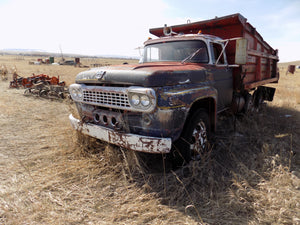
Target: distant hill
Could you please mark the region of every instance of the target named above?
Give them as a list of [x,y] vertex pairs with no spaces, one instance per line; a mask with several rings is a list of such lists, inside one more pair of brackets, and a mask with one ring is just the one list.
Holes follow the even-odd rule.
[[[56,57],[61,57],[61,53],[54,53],[48,52],[44,50],[34,49],[2,49],[4,50],[0,50],[0,54],[5,55],[17,55],[32,56],[36,56],[47,57],[51,56]],[[84,57],[84,55],[77,54],[73,54],[65,53],[62,55],[65,57]]]
[[7,52],[46,52],[45,50],[37,49],[4,49],[0,51]]
[[[44,50],[34,49],[2,49],[4,50],[0,50],[0,55],[21,55],[26,56],[45,57],[51,57],[49,56],[56,57],[60,57],[62,56],[61,53],[54,53],[48,52]],[[107,58],[134,59],[138,59],[138,57],[134,57],[117,55],[86,55],[70,53],[63,53],[63,57],[68,57],[73,58],[71,57],[88,58]]]

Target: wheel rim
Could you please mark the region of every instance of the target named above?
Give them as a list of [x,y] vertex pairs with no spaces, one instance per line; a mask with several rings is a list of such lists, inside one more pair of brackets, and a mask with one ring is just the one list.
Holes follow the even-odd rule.
[[205,123],[202,121],[200,121],[195,127],[192,134],[192,138],[190,146],[191,151],[195,152],[196,153],[204,153],[202,152],[206,149],[207,143],[207,132]]

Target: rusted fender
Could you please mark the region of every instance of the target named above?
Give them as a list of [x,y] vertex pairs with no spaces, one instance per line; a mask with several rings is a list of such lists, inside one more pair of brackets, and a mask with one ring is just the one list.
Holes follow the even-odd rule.
[[169,153],[172,146],[172,142],[171,138],[163,138],[143,136],[134,134],[122,133],[113,130],[108,128],[97,125],[87,123],[83,123],[79,120],[75,118],[70,113],[69,117],[72,127],[82,133],[101,140],[130,150],[143,152],[150,153]]
[[187,86],[184,88],[175,88],[168,90],[166,90],[160,94],[160,96],[158,99],[158,107],[161,108],[170,108],[185,107],[190,108],[193,104],[193,103],[202,99],[205,99],[210,98],[214,99],[215,104],[217,104],[217,94],[218,94],[217,90],[213,87],[209,85],[193,85]]

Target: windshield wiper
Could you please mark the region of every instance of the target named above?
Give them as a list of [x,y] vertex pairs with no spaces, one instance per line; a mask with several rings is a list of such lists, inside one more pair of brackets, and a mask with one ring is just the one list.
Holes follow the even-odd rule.
[[200,50],[204,49],[202,48],[197,49],[194,53],[193,53],[181,61],[182,64],[186,62],[188,60],[192,59],[196,54],[200,52]]

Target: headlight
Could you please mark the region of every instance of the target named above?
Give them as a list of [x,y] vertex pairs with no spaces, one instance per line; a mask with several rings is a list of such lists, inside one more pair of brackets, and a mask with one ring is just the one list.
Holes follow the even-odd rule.
[[131,87],[129,90],[128,94],[130,105],[134,108],[139,111],[145,111],[150,112],[155,109],[156,103],[156,97],[155,92],[153,89],[149,88],[135,87]]
[[133,94],[131,97],[131,101],[134,106],[136,106],[140,104],[140,96],[136,94]]
[[146,95],[142,95],[140,98],[141,104],[146,107],[150,105],[150,100],[148,96]]
[[81,86],[82,85],[76,84],[72,84],[71,86],[70,84],[69,91],[71,96],[74,101],[79,101],[83,100],[83,92]]
[[147,94],[134,93],[130,93],[129,95],[130,103],[133,107],[141,109],[146,109],[150,106],[151,102],[149,96],[145,95]]

